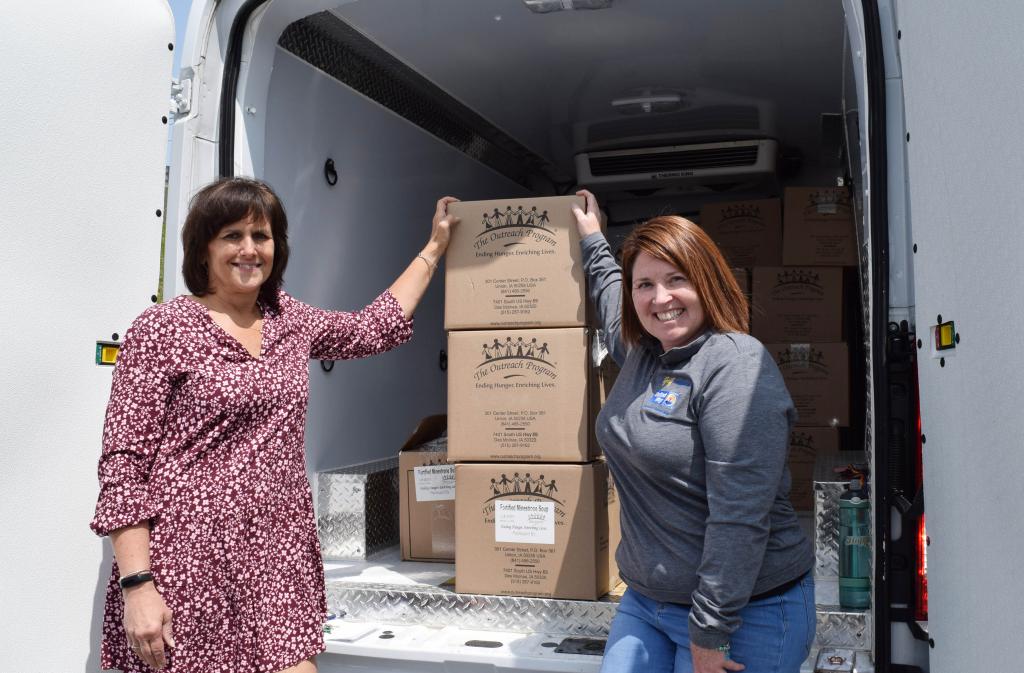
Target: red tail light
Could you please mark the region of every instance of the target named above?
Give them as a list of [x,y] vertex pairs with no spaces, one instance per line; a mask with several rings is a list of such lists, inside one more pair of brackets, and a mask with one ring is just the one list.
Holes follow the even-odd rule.
[[920,621],[928,621],[928,591],[927,568],[927,552],[928,540],[926,526],[926,518],[923,513],[918,521],[917,542],[917,558],[915,618]]
[[[927,555],[928,539],[926,525],[926,514],[922,512],[917,524],[916,548],[916,583],[915,618],[920,621],[928,621],[928,592],[927,569]],[[916,481],[918,488],[923,490],[923,449],[919,389],[918,387],[915,404],[916,408],[916,467]],[[915,386],[917,386],[917,367],[915,361],[914,368],[914,374]]]

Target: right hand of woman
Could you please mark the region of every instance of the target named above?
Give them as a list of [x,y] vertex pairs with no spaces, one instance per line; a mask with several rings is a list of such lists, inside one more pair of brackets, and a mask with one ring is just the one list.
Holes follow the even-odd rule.
[[449,196],[445,196],[438,200],[432,222],[432,228],[430,238],[426,250],[436,256],[434,260],[435,264],[445,254],[450,240],[451,227],[459,223],[459,218],[449,213],[447,209],[449,204],[459,201],[459,199]]
[[171,612],[153,582],[149,582],[123,590],[124,606],[123,623],[129,646],[146,664],[155,669],[163,669],[167,662],[165,646],[174,647],[171,619]]
[[592,233],[601,231],[600,220],[600,212],[596,196],[587,190],[578,190],[575,195],[584,197],[586,205],[586,211],[582,210],[575,202],[572,206],[572,211],[576,219],[577,229],[581,239]]

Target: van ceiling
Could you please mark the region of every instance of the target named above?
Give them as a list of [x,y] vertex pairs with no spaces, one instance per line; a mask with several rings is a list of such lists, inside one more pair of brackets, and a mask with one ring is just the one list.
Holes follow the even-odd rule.
[[520,0],[359,0],[334,9],[333,13],[571,177],[575,152],[626,146],[646,146],[712,139],[772,137],[813,166],[820,152],[820,114],[840,112],[844,24],[841,0],[711,0],[614,0],[610,9],[534,13]]

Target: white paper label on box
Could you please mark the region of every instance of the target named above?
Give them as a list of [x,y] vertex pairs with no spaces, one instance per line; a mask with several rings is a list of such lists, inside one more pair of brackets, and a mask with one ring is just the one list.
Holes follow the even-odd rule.
[[506,542],[544,544],[555,545],[555,514],[554,503],[531,501],[505,501],[497,500],[495,504],[495,542]]
[[455,470],[454,465],[436,465],[432,466],[414,467],[414,474],[416,501],[421,502],[455,500]]

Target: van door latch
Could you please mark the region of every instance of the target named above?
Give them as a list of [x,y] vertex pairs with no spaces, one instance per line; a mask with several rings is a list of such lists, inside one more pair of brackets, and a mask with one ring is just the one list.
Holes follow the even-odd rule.
[[191,111],[192,85],[192,78],[191,69],[182,69],[182,77],[176,80],[172,78],[170,97],[170,110],[176,118],[184,117]]

